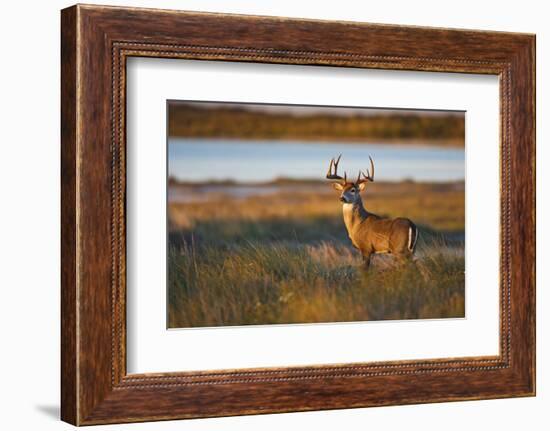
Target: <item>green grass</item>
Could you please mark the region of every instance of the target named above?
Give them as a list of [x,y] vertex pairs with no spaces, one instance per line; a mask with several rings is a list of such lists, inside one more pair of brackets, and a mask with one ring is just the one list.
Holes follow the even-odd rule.
[[460,317],[464,317],[464,267],[463,230],[463,193],[446,195],[443,191],[440,197],[424,193],[416,197],[404,199],[402,194],[379,195],[380,213],[396,212],[400,215],[417,214],[415,219],[421,228],[415,261],[409,265],[398,266],[391,256],[376,255],[368,272],[362,270],[360,254],[351,247],[342,219],[341,210],[334,195],[288,196],[279,195],[239,201],[225,198],[207,202],[171,205],[170,212],[168,311],[169,327],[187,327],[244,325]]

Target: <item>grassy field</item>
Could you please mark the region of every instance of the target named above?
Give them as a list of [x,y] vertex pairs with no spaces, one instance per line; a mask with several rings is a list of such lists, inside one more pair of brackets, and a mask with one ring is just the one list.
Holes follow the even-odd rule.
[[236,197],[223,187],[170,185],[183,188],[188,201],[169,203],[169,260],[168,313],[169,327],[186,327],[258,324],[323,322],[458,317],[464,317],[464,191],[462,183],[440,184],[402,183],[373,183],[362,198],[368,210],[380,215],[409,217],[420,227],[420,233],[415,262],[407,266],[397,266],[390,256],[376,255],[369,272],[362,271],[360,254],[351,247],[344,225],[338,195],[326,184],[278,184],[275,192]]

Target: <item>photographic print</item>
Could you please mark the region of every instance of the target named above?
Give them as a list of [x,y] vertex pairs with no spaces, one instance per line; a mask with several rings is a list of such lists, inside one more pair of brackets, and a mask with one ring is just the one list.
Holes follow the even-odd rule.
[[465,119],[463,111],[443,111],[182,101],[167,102],[168,187],[168,274],[167,327],[175,328],[447,318],[465,317]]

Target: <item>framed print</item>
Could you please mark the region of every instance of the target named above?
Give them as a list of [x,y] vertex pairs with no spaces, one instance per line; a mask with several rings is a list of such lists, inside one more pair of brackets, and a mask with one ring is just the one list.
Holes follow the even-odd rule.
[[535,395],[535,126],[534,35],[79,5],[62,10],[62,420],[81,425],[527,396]]

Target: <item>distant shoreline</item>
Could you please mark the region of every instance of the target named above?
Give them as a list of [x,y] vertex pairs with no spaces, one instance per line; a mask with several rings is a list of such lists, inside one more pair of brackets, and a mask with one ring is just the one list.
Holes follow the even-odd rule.
[[[276,181],[264,182],[252,182],[242,183],[217,181],[176,183],[170,183],[167,189],[168,203],[171,207],[193,203],[197,204],[219,200],[231,200],[236,202],[252,198],[263,199],[269,198],[275,201],[279,198],[292,196],[300,201],[305,195],[309,199],[315,196],[333,195],[335,193],[329,181],[305,180],[290,180],[280,179]],[[369,185],[365,193],[369,198],[385,196],[402,196],[403,199],[407,199],[411,196],[440,196],[451,193],[464,195],[465,185],[464,181],[444,182],[422,182],[404,181],[392,182],[378,181]],[[285,205],[289,203],[285,201]]]
[[418,138],[410,139],[402,139],[398,138],[386,139],[373,138],[373,139],[364,138],[344,137],[336,139],[334,137],[320,136],[314,136],[305,138],[299,137],[284,137],[272,139],[268,139],[257,137],[248,137],[244,138],[228,136],[229,137],[199,136],[169,135],[168,139],[182,139],[214,141],[248,142],[263,145],[276,141],[284,144],[301,143],[305,144],[312,143],[331,143],[336,145],[343,144],[368,145],[392,145],[415,146],[429,147],[450,148],[464,148],[465,144],[464,140],[458,139],[422,139]]
[[[325,185],[329,182],[326,180],[306,179],[280,178],[269,181],[253,181],[247,182],[231,180],[186,181],[182,181],[172,177],[168,179],[168,187],[218,187],[259,187],[288,186],[297,185],[310,186]],[[432,181],[422,181],[408,180],[407,179],[392,181],[388,180],[382,181],[376,181],[376,185],[385,186],[404,184],[433,185],[464,185],[466,180]]]

